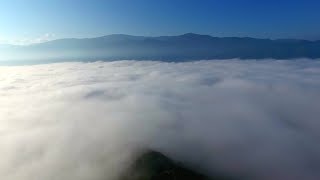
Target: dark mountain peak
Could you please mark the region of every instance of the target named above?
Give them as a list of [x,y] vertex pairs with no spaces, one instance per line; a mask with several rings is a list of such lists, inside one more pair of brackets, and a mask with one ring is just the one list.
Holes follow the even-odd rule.
[[180,37],[189,38],[214,38],[212,36],[208,35],[204,35],[193,33],[185,33],[187,34],[180,35]]
[[190,37],[197,36],[202,36],[202,35],[194,33],[187,33],[180,35],[183,36]]
[[226,177],[219,174],[214,175],[216,176],[210,177],[206,176],[200,173],[188,168],[184,167],[184,165],[176,162],[170,159],[163,154],[159,152],[153,151],[146,151],[136,158],[133,163],[129,168],[119,179],[122,180],[227,180],[232,178]]

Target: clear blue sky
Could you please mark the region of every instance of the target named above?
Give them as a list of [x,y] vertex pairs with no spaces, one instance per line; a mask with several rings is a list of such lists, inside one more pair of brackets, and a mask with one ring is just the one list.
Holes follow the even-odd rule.
[[31,38],[54,38],[77,37],[92,37],[118,33],[126,34],[155,36],[162,35],[175,35],[190,32],[205,34],[209,34],[215,36],[247,36],[263,38],[287,38],[320,39],[320,0],[0,0],[0,41],[20,40]]

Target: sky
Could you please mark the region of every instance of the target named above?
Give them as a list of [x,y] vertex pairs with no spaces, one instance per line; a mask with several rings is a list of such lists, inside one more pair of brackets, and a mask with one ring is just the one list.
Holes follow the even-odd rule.
[[48,40],[62,38],[77,38],[96,37],[111,34],[124,34],[149,36],[170,35],[176,35],[190,32],[215,36],[245,36],[261,38],[293,38],[315,40],[320,39],[320,0],[219,0],[0,0],[0,44],[24,44],[47,41]]

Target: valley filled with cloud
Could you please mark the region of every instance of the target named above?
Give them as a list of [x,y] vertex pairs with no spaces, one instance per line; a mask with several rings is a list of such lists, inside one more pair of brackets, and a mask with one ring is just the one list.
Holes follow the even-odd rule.
[[173,63],[152,61],[126,61],[85,63],[81,62],[58,63],[26,66],[0,66],[0,179],[9,180],[95,180],[116,179],[127,166],[136,154],[144,149],[154,149],[187,166],[209,175],[213,172],[220,172],[248,179],[306,179],[315,180],[320,178],[320,61],[301,59],[299,60],[222,60]]

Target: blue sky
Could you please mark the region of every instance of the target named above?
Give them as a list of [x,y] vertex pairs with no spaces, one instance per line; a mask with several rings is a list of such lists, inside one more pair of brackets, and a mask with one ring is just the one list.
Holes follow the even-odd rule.
[[248,36],[262,38],[285,38],[320,39],[320,0],[0,0],[0,43],[28,43],[53,39],[71,37],[79,38],[86,37],[93,37],[111,34],[116,34],[120,33],[124,34],[153,36],[164,35],[176,35],[191,32],[216,36]]

